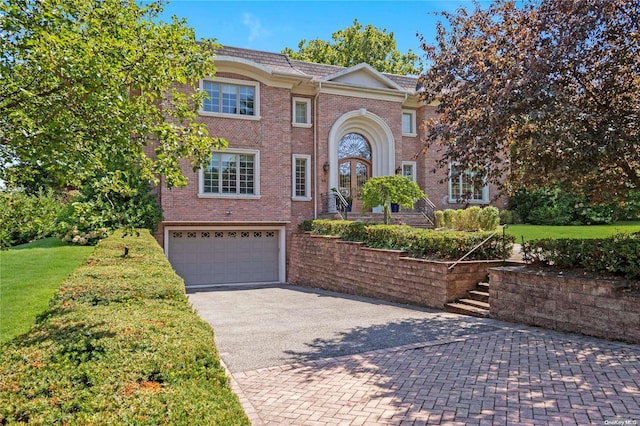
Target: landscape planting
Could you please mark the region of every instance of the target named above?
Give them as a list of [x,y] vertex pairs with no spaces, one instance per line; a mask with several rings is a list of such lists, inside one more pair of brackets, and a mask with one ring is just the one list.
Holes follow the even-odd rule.
[[140,231],[140,237],[126,236],[120,231],[100,243],[86,261],[60,286],[47,311],[40,315],[36,324],[29,332],[6,343],[0,355],[0,424],[24,423],[85,425],[120,424],[204,424],[228,425],[249,424],[237,398],[232,392],[215,348],[211,328],[194,313],[186,299],[183,282],[171,268],[159,247],[148,231]]
[[640,279],[640,231],[632,234],[619,234],[608,238],[596,239],[548,239],[536,240],[523,244],[523,250],[526,261],[541,265],[558,268],[582,268],[586,271],[596,273],[609,273],[631,279]]
[[[347,241],[357,241],[364,242],[368,247],[401,250],[406,251],[409,256],[420,258],[456,260],[462,257],[493,233],[486,231],[469,232],[453,231],[439,231],[420,229],[402,225],[378,225],[347,221],[333,220],[315,220],[304,222],[301,226],[301,231],[309,231],[319,235],[331,235],[338,236]],[[470,260],[493,259],[501,259],[511,256],[515,236],[497,234],[466,258]]]

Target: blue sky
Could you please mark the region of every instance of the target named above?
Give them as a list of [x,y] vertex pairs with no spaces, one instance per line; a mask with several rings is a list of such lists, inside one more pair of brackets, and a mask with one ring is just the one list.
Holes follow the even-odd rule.
[[[433,42],[435,38],[435,23],[442,18],[432,14],[438,11],[455,11],[458,7],[473,8],[472,0],[419,0],[397,1],[386,0],[350,1],[325,0],[317,1],[289,0],[281,1],[171,0],[165,8],[165,17],[173,15],[186,18],[189,25],[195,29],[198,38],[216,38],[219,44],[275,52],[279,52],[286,47],[296,50],[299,41],[315,39],[330,40],[333,32],[351,26],[355,18],[364,25],[369,24],[394,33],[399,51],[404,53],[410,49],[421,56],[417,33],[424,35],[426,40]],[[480,0],[483,7],[491,2],[487,0]]]

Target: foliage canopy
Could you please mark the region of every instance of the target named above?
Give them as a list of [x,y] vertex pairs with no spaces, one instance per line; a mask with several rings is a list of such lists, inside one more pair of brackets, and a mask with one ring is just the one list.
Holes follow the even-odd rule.
[[97,176],[104,180],[117,176],[123,170],[135,171],[144,179],[156,181],[163,175],[168,187],[187,184],[179,166],[179,158],[191,158],[195,168],[209,159],[212,147],[223,147],[227,141],[209,136],[206,126],[195,121],[203,94],[197,91],[187,94],[178,91],[175,85],[193,82],[201,77],[214,74],[213,56],[216,45],[210,39],[197,44],[194,31],[175,15],[170,22],[161,21],[162,0],[139,5],[135,1],[117,0],[3,0],[0,4],[0,79],[0,179],[23,186],[31,181],[44,181],[48,184],[79,187]]
[[513,0],[496,0],[485,11],[477,4],[472,13],[460,8],[456,13],[442,12],[450,27],[439,22],[436,44],[432,46],[422,39],[423,49],[432,65],[421,78],[424,101],[438,101],[439,117],[427,123],[428,133],[425,149],[442,150],[443,156],[440,167],[456,161],[465,169],[479,170],[478,179],[487,178],[510,192],[519,188],[531,189],[557,185],[595,200],[620,199],[635,188],[640,188],[640,0],[554,0],[526,1],[518,8]]
[[358,20],[354,19],[353,25],[332,34],[332,42],[318,39],[308,41],[304,39],[298,43],[298,52],[290,48],[286,48],[281,52],[293,59],[318,63],[350,67],[364,62],[381,72],[403,75],[419,75],[422,71],[422,67],[419,61],[419,57],[410,50],[403,54],[398,51],[393,31],[388,33],[386,29],[380,29],[369,24],[364,27]]
[[370,179],[363,185],[362,192],[363,208],[370,208],[382,205],[384,214],[384,223],[389,224],[390,208],[389,203],[394,203],[406,208],[413,208],[416,201],[426,197],[424,193],[416,183],[406,177],[399,175],[393,175],[389,176],[384,176],[374,177]]

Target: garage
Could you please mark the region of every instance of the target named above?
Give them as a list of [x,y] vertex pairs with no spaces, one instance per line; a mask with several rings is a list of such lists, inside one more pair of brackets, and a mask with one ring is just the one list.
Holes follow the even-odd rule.
[[222,284],[284,282],[284,233],[283,229],[243,228],[236,229],[212,228],[189,229],[188,228],[165,228],[165,249],[169,260],[176,272],[184,279],[186,287],[206,286]]

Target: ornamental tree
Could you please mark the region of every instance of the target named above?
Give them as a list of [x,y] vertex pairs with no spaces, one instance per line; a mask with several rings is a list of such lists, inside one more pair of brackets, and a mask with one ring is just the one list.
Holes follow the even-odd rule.
[[363,209],[376,207],[382,204],[384,215],[384,223],[388,225],[390,217],[390,203],[398,204],[403,207],[408,208],[412,208],[417,201],[426,197],[424,193],[416,183],[406,177],[399,175],[386,176],[374,177],[368,180],[363,186],[362,191]]
[[393,32],[387,33],[387,29],[380,29],[369,24],[364,26],[355,18],[353,25],[332,34],[332,42],[318,39],[308,41],[304,39],[298,43],[298,52],[290,48],[286,48],[281,52],[293,59],[318,63],[350,67],[364,62],[381,72],[403,75],[419,75],[422,71],[422,66],[417,55],[410,50],[406,53],[401,53],[397,50],[395,38]]
[[423,38],[422,47],[431,66],[421,78],[424,102],[438,102],[439,117],[427,123],[426,149],[442,151],[440,166],[445,168],[454,161],[463,169],[477,170],[478,185],[485,177],[509,192],[519,188],[532,189],[558,185],[571,192],[589,196],[592,200],[621,199],[633,188],[640,188],[640,0],[554,0],[526,1],[518,8],[513,0],[497,0],[484,10],[477,4],[472,13],[460,8],[456,13],[442,13],[449,26],[439,23],[436,44],[429,44]]
[[195,168],[206,162],[211,154],[211,149],[225,147],[225,141],[208,135],[206,126],[197,122],[197,111],[204,95],[199,90],[186,93],[177,90],[177,86],[195,82],[201,77],[214,74],[213,56],[216,46],[211,39],[196,43],[194,31],[183,20],[173,17],[169,23],[160,20],[163,3],[159,1],[138,5],[135,1],[114,0],[1,0],[0,5],[0,132],[0,177],[10,184],[26,183],[34,179],[63,186],[81,187],[92,179],[111,180],[117,187],[122,171],[137,173],[142,179],[157,182],[162,175],[168,187],[187,184],[179,165],[180,158],[189,158]]

